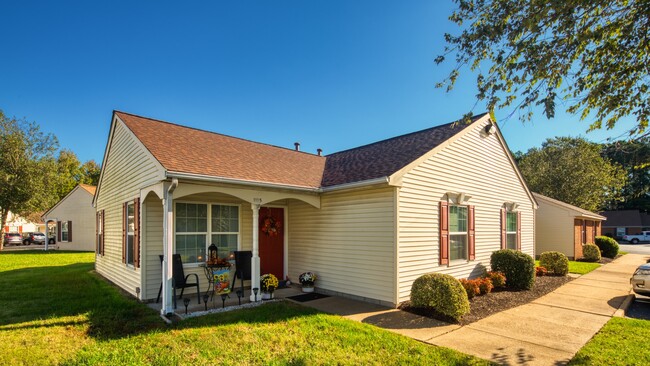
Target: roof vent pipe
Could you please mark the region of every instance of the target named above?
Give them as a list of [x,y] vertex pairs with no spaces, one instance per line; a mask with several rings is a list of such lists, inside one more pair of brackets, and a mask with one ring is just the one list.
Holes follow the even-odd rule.
[[318,156],[322,156],[322,151],[324,151],[320,148],[318,148],[317,151]]
[[300,144],[299,142],[295,142],[294,144],[295,148],[295,151],[300,151]]

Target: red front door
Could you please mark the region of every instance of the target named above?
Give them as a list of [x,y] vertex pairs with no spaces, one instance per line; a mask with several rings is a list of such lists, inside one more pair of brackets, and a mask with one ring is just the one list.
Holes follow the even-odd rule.
[[272,273],[280,280],[284,279],[284,208],[261,207],[259,213],[259,250],[261,274]]

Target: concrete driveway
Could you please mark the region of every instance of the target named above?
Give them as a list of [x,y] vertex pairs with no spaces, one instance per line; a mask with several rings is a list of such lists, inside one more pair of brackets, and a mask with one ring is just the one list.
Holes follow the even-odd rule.
[[627,243],[619,243],[620,250],[626,252],[633,254],[641,254],[650,255],[650,243],[643,243],[633,244],[629,243],[625,242]]

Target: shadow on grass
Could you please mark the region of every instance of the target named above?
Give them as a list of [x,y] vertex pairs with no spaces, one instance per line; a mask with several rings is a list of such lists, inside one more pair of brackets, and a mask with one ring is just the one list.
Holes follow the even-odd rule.
[[[33,267],[4,271],[0,277],[0,288],[2,292],[0,299],[0,331],[9,331],[19,329],[73,325],[58,321],[52,318],[72,316],[85,316],[87,321],[81,320],[75,324],[87,322],[89,324],[88,335],[99,340],[115,339],[155,331],[230,324],[235,323],[267,323],[285,321],[291,318],[318,313],[315,310],[294,305],[272,303],[258,307],[188,319],[170,326],[166,325],[155,311],[120,290],[93,271],[93,263],[78,263],[62,266]],[[51,318],[53,322],[22,324]]]

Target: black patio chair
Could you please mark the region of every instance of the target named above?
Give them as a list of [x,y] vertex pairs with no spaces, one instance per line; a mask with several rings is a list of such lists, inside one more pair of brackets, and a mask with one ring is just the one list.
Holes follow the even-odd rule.
[[[181,289],[181,293],[178,297],[179,299],[183,297],[184,288],[196,287],[198,303],[200,304],[200,300],[201,294],[199,288],[199,280],[197,274],[193,273],[185,275],[184,272],[182,260],[180,254],[173,254],[172,259],[173,275],[172,279],[173,297],[174,308],[177,309],[176,293],[176,289]],[[157,303],[159,302],[162,290],[162,281],[161,283],[156,302]],[[190,276],[195,276],[195,282],[188,282]],[[164,259],[164,255],[160,255],[161,265],[162,265]]]
[[231,287],[231,292],[234,287],[237,278],[239,278],[241,286],[242,294],[244,289],[243,280],[251,280],[251,265],[252,251],[234,251],[235,261],[235,271],[232,282]]

